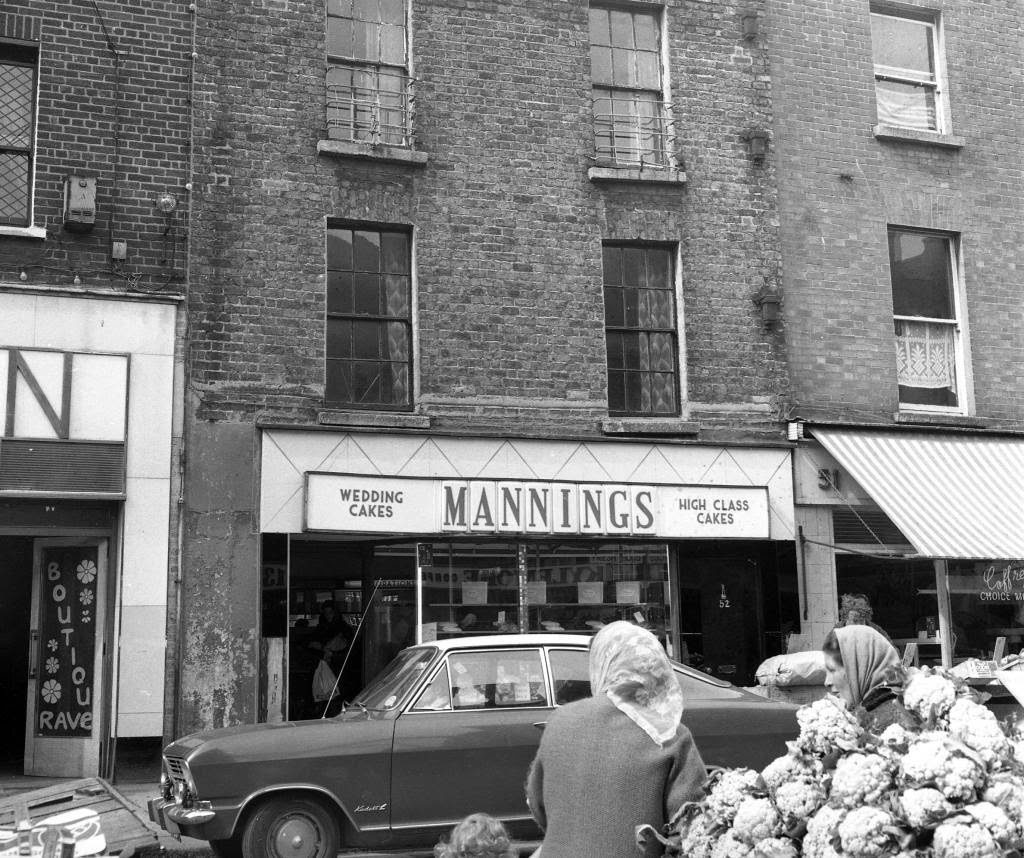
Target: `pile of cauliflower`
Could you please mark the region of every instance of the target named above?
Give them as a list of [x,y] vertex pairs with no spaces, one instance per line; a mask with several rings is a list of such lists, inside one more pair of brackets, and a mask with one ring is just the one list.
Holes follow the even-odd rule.
[[803,707],[797,713],[800,733],[787,752],[759,772],[749,769],[722,770],[713,775],[704,801],[685,806],[671,825],[670,853],[693,858],[1001,858],[1024,855],[1024,734],[1015,725],[1004,728],[963,682],[939,670],[921,668],[908,670],[896,690],[908,716],[877,734],[869,732],[838,698],[830,696]]

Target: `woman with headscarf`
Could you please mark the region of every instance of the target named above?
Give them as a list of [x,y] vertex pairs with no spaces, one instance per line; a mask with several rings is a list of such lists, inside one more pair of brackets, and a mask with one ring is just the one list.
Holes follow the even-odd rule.
[[841,697],[859,716],[867,729],[872,732],[879,732],[892,723],[913,724],[913,716],[900,704],[897,686],[902,682],[902,663],[896,648],[880,633],[867,625],[850,625],[837,628],[830,632],[823,645],[826,673],[825,685],[835,694]]
[[543,858],[619,858],[636,855],[635,829],[647,823],[659,831],[683,803],[701,798],[707,773],[688,729],[680,723],[684,699],[670,662],[656,637],[650,631],[620,620],[601,629],[590,643],[589,668],[592,696],[561,706],[549,718],[527,780],[527,799],[534,816],[545,833],[541,849]]

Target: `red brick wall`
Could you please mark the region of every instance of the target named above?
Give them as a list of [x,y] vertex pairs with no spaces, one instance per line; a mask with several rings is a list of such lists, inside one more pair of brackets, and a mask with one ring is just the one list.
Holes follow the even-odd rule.
[[967,0],[915,0],[911,5],[942,11],[953,133],[966,139],[959,152],[925,145],[879,141],[871,133],[876,119],[868,4],[824,0],[812,4],[795,0],[769,0],[768,37],[776,104],[776,128],[787,340],[797,414],[889,421],[898,405],[886,233],[887,224],[951,231],[962,236],[968,328],[978,415],[994,426],[1018,426],[1024,414],[1024,340],[1020,274],[1024,233],[1019,102],[1024,72],[1019,62],[1021,30],[1017,3]]
[[769,435],[787,387],[779,335],[762,330],[752,296],[764,283],[778,280],[777,218],[772,165],[752,165],[742,136],[751,126],[771,124],[771,95],[763,46],[742,39],[739,2],[667,3],[671,77],[681,156],[690,178],[686,187],[594,184],[586,176],[593,157],[587,3],[540,0],[413,3],[412,43],[416,91],[416,144],[430,159],[421,168],[317,156],[316,141],[324,135],[324,5],[322,0],[269,4],[228,0],[200,5],[191,370],[201,418],[250,420],[255,413],[310,421],[324,404],[324,221],[330,217],[414,226],[416,238],[419,412],[433,416],[436,426],[521,431],[545,428],[591,434],[607,411],[600,248],[603,238],[673,241],[681,245],[688,400],[706,435]]
[[[120,87],[101,19],[92,3],[70,3],[65,0],[20,0],[0,5],[0,40],[38,37],[40,74],[36,164],[35,224],[47,228],[46,240],[0,237],[0,279],[17,282],[19,271],[25,269],[30,285],[43,283],[70,287],[77,272],[84,288],[126,288],[183,292],[185,265],[185,224],[188,208],[188,92],[191,28],[188,4],[173,0],[142,0],[128,4],[102,0],[96,4],[120,58]],[[81,170],[97,178],[97,218],[93,231],[80,235],[63,229],[64,176]],[[176,195],[180,206],[170,222],[155,209],[154,199],[165,190]],[[122,264],[112,265],[109,252],[110,237],[127,241],[127,260]],[[120,114],[120,159],[114,156]]]

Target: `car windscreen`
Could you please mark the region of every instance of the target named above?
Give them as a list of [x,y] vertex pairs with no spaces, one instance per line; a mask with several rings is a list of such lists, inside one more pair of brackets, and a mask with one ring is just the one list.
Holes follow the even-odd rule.
[[386,710],[394,708],[423,674],[427,667],[433,660],[437,652],[435,647],[416,647],[403,651],[375,678],[370,682],[356,698],[354,702],[368,709]]

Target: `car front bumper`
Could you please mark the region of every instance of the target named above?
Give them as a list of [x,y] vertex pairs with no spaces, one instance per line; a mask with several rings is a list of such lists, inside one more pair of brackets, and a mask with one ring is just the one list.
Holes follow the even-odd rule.
[[149,817],[154,823],[169,833],[176,836],[186,836],[203,840],[218,839],[217,815],[208,802],[195,802],[192,807],[186,808],[171,800],[158,797],[149,799],[147,804]]

